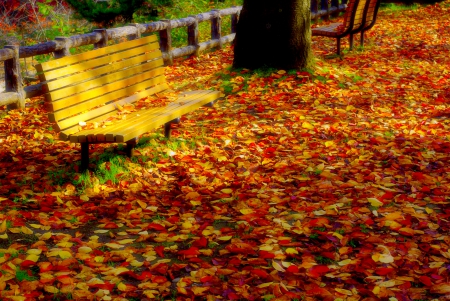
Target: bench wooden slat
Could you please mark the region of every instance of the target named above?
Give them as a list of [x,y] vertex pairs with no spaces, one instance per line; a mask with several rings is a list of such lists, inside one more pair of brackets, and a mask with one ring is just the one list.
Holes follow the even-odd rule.
[[112,53],[148,44],[153,42],[157,42],[158,38],[155,34],[150,36],[141,38],[140,39],[132,40],[117,44],[89,51],[75,55],[63,57],[56,60],[53,60],[36,65],[37,72],[47,72],[57,68],[64,67],[74,64],[89,60],[95,58]]
[[[51,72],[52,77],[59,79],[57,80],[49,81],[49,76],[45,75],[47,82],[47,87],[50,92],[82,81],[88,81],[104,74],[116,71],[126,67],[136,65],[145,61],[150,61],[162,56],[161,50],[157,50],[150,52],[143,52],[144,48],[143,47],[136,50],[134,49],[129,51],[134,53],[125,52],[126,56],[122,52],[108,57],[103,57],[101,63],[97,60],[93,60],[79,66],[78,65],[60,69]],[[76,67],[80,67],[75,70],[73,69]],[[162,61],[161,66],[165,63]],[[157,62],[161,62],[160,58]]]

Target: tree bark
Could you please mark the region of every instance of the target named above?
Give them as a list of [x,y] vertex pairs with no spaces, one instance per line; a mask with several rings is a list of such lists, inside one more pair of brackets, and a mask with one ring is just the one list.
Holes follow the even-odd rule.
[[296,69],[311,68],[313,64],[313,57],[311,49],[311,23],[310,0],[244,0],[243,7],[237,27],[234,54],[234,67],[254,69],[262,67],[272,67],[280,69]]

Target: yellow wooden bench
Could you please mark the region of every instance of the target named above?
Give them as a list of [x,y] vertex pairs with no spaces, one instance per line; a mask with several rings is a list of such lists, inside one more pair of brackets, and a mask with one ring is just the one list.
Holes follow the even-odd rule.
[[145,97],[168,91],[168,87],[164,74],[164,64],[156,35],[141,38],[54,60],[37,65],[36,69],[46,92],[45,99],[50,121],[55,122],[61,140],[68,141],[81,144],[81,170],[84,171],[89,166],[89,144],[100,143],[127,143],[127,153],[130,157],[137,138],[141,135],[165,125],[165,135],[170,136],[170,124],[179,121],[179,117],[205,105],[210,105],[219,98],[219,91],[204,90],[182,93],[178,99],[163,107],[158,107],[135,111],[127,115],[125,119],[115,122],[111,125],[83,130],[79,128],[85,124],[100,124],[104,121],[119,114],[121,109]]

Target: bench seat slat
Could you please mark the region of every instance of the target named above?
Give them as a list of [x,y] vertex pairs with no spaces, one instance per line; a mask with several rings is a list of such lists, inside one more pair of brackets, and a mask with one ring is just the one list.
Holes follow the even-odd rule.
[[80,62],[85,61],[112,53],[128,49],[137,47],[158,41],[157,35],[151,35],[151,36],[140,38],[141,39],[132,40],[101,48],[81,53],[76,55],[68,56],[36,65],[37,72],[43,72],[44,69],[46,73],[47,72],[53,69],[64,67],[68,65],[76,64]]

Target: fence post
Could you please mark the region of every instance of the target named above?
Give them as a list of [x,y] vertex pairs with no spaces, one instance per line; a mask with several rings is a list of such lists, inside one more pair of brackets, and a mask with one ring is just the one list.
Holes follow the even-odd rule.
[[311,6],[310,8],[311,12],[315,15],[314,20],[317,19],[318,5],[318,0],[311,0]]
[[55,51],[54,54],[55,59],[61,58],[62,57],[69,56],[71,55],[70,50],[71,42],[70,38],[66,37],[56,37],[55,40],[62,43],[60,44],[63,44],[63,49]]
[[339,2],[341,1],[337,0],[331,0],[331,5],[332,7],[336,7],[337,11],[331,15],[335,18],[339,16]]
[[136,34],[134,38],[134,39],[138,39],[141,38],[141,32],[139,27],[139,23],[132,23],[128,25],[132,26],[136,28]]
[[94,44],[94,49],[102,48],[103,47],[107,46],[108,42],[108,38],[107,31],[106,29],[95,29],[94,31],[95,33],[99,33],[102,37],[100,41]]
[[166,52],[168,56],[167,63],[167,65],[173,65],[172,43],[171,36],[171,25],[170,20],[160,20],[167,24],[167,28],[160,31],[159,30],[160,38],[160,47],[162,52]]
[[189,25],[187,29],[188,37],[188,45],[191,46],[195,46],[196,48],[195,52],[192,54],[197,57],[199,56],[199,35],[198,20],[196,16],[189,16],[195,19],[195,21],[193,24]]
[[323,17],[321,17],[325,20],[329,20],[329,4],[330,0],[321,0],[321,10],[323,10],[327,11],[327,14]]
[[11,49],[14,53],[13,58],[4,61],[5,79],[5,92],[16,92],[18,95],[18,103],[14,104],[9,104],[7,108],[8,110],[13,109],[18,107],[22,109],[25,108],[25,92],[23,88],[21,72],[19,57],[19,45],[8,45],[3,48]]
[[[231,26],[230,33],[232,34],[237,32],[237,24],[239,20],[240,15],[240,11],[239,11],[236,13],[231,15]],[[233,7],[235,7],[234,5]]]
[[223,48],[223,44],[221,40],[221,20],[220,11],[218,10],[213,10],[210,12],[214,14],[214,16],[211,20],[211,39],[214,40],[218,39],[219,40],[219,44],[218,48],[220,49]]

